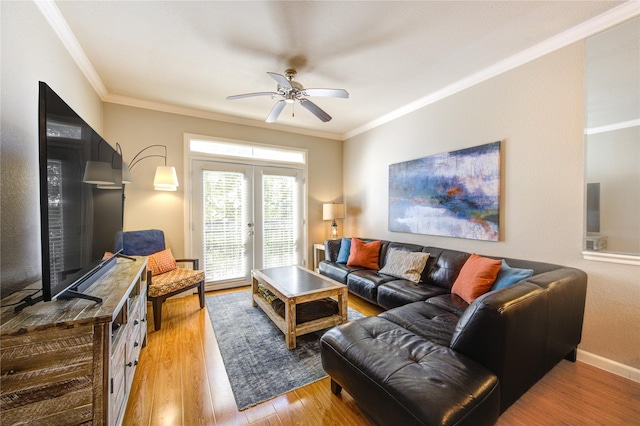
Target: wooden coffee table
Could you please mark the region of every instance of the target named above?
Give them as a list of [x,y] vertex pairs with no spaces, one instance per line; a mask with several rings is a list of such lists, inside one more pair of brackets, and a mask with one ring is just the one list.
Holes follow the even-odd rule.
[[[296,266],[286,266],[273,268],[252,270],[252,296],[253,306],[259,306],[285,335],[287,349],[293,349],[296,345],[296,337],[302,335],[327,328],[347,321],[347,304],[348,293],[347,286],[315,272]],[[331,297],[337,300],[338,308],[338,313],[303,323],[297,324],[296,319],[296,304],[314,301],[327,297]],[[275,312],[271,306],[258,291],[258,284],[262,284],[285,304],[285,317],[283,318]]]

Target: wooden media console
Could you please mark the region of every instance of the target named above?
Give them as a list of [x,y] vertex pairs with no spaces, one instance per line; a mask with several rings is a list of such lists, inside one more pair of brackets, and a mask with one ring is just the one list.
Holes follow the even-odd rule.
[[[91,286],[85,293],[103,299],[101,304],[82,299],[58,300],[32,305],[16,314],[10,304],[25,294],[14,294],[3,300],[2,319],[0,341],[1,373],[0,382],[0,424],[76,424],[115,425],[121,424],[141,349],[146,343],[147,257],[140,257],[136,260],[118,259],[117,264]],[[32,286],[34,292],[40,288],[37,283]]]

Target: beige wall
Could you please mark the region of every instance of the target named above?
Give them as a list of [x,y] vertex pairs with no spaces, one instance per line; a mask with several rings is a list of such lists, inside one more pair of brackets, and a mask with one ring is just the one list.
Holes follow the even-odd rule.
[[[417,111],[345,142],[344,157],[344,189],[348,210],[345,226],[346,234],[350,235],[419,243],[486,254],[552,262],[581,268],[589,274],[588,294],[581,350],[636,368],[640,367],[640,268],[632,266],[608,264],[583,260],[581,255],[583,226],[584,178],[583,118],[584,114],[584,44],[577,43]],[[387,230],[387,212],[388,194],[388,165],[439,153],[488,143],[502,139],[501,237],[498,243],[413,234],[393,233]]]
[[125,161],[130,161],[135,154],[143,148],[153,144],[168,145],[168,164],[176,167],[180,184],[177,192],[154,191],[152,185],[155,166],[162,164],[162,159],[157,158],[147,159],[135,166],[132,172],[133,183],[126,186],[125,219],[125,230],[153,228],[164,229],[168,243],[178,256],[183,256],[185,243],[184,228],[184,134],[188,133],[274,145],[306,149],[308,153],[308,219],[309,237],[306,258],[312,263],[311,245],[315,242],[323,242],[328,232],[329,224],[322,221],[322,203],[342,199],[342,142],[333,140],[216,121],[107,103],[104,107],[105,137],[113,144],[117,141],[123,148]]
[[32,2],[4,2],[0,3],[1,77],[1,192],[0,196],[1,206],[1,286],[3,295],[41,279],[41,260],[39,194],[38,120],[38,81],[44,81],[93,127],[99,132],[102,128],[102,102],[61,43],[56,35]]

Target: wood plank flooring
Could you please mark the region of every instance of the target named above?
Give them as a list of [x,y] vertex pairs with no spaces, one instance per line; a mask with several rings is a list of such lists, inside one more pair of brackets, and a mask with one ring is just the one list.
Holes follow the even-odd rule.
[[[148,315],[148,341],[141,354],[124,420],[125,425],[327,425],[375,425],[361,410],[345,390],[337,397],[330,392],[329,377],[240,412],[237,408],[206,308],[199,310],[197,295],[184,298],[169,300],[164,304],[162,330],[154,332],[152,315]],[[640,384],[620,377],[580,362],[562,361],[500,417],[497,425],[640,425]],[[379,308],[350,295],[349,306],[367,315],[374,315],[380,312]],[[238,291],[246,288],[225,291]]]

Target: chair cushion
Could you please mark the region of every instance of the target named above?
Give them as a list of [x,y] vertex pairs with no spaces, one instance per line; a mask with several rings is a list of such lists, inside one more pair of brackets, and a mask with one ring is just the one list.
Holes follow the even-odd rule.
[[205,279],[205,272],[201,270],[194,270],[183,268],[177,268],[168,272],[154,276],[148,289],[148,293],[149,297],[159,297],[196,284]]
[[151,270],[153,276],[165,273],[175,269],[178,267],[175,259],[170,249],[166,249],[159,252],[149,255],[148,260],[148,269]]

